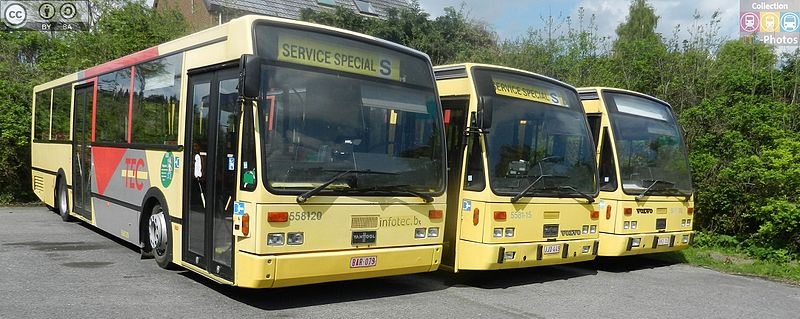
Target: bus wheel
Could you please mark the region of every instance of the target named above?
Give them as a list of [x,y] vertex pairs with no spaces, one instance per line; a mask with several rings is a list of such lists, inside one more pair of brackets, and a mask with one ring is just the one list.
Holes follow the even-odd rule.
[[167,212],[165,212],[160,204],[156,204],[153,208],[148,221],[148,234],[150,247],[157,264],[162,268],[167,269],[174,269],[175,265],[172,262],[172,244],[170,227],[170,223],[167,216]]
[[57,193],[55,205],[57,213],[60,215],[63,221],[68,222],[72,220],[71,216],[69,214],[68,201],[67,188],[65,182],[61,178],[57,184]]

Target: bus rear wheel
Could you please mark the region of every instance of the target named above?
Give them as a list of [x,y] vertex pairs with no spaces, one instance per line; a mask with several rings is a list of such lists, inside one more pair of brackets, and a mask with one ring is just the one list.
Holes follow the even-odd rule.
[[148,231],[149,243],[152,255],[160,267],[166,269],[175,269],[175,266],[172,262],[172,247],[171,224],[166,213],[160,204],[155,204],[148,219]]
[[56,211],[61,217],[63,221],[68,222],[72,220],[71,216],[69,215],[68,200],[67,189],[66,184],[63,179],[59,179],[57,185],[57,189],[55,203]]

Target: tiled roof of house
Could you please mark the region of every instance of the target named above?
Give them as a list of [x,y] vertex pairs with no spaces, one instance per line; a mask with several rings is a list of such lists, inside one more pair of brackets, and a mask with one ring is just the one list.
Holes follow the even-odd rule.
[[333,9],[334,7],[320,3],[335,2],[337,6],[341,6],[360,12],[356,2],[361,2],[361,5],[368,3],[374,10],[373,14],[380,17],[384,17],[387,8],[395,8],[410,7],[409,0],[362,0],[358,1],[350,0],[332,0],[327,1],[313,0],[205,0],[207,4],[211,7],[215,6],[247,12],[298,20],[300,16],[301,9],[308,8],[315,10]]

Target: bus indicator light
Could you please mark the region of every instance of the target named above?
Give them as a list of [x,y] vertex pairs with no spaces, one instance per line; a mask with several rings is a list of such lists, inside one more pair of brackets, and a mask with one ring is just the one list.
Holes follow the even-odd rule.
[[592,211],[590,214],[590,218],[593,219],[598,219],[599,217],[599,211]]
[[443,211],[441,210],[429,210],[429,214],[428,215],[430,219],[442,219],[443,217]]
[[473,211],[473,225],[478,225],[479,221],[479,209],[477,208],[476,207]]
[[693,207],[689,207],[688,209],[687,207],[687,213],[688,215],[692,215],[694,210],[694,208]]
[[611,217],[611,207],[609,204],[606,209],[606,218],[608,221]]
[[632,214],[632,208],[624,208],[624,215],[627,216],[631,216]]
[[287,222],[288,220],[288,212],[268,212],[268,222]]
[[242,217],[241,220],[242,228],[241,228],[243,236],[248,236],[249,234],[249,214],[245,213]]
[[506,220],[507,218],[507,213],[504,211],[495,211],[494,214],[494,219],[499,220]]

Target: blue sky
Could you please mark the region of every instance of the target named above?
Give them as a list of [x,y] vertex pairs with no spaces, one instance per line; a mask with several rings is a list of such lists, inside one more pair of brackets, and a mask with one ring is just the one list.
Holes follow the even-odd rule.
[[[561,16],[576,16],[579,7],[583,7],[588,15],[594,14],[600,34],[612,36],[617,25],[625,19],[630,1],[626,0],[557,0],[553,1],[535,0],[419,0],[421,7],[434,17],[442,15],[444,8],[450,6],[458,8],[463,4],[466,13],[472,18],[484,21],[491,25],[502,39],[513,39],[525,35],[530,27],[537,28],[543,25],[542,18],[551,14],[556,17]],[[712,13],[718,9],[721,13],[720,36],[729,39],[738,38],[738,25],[739,1],[733,0],[649,0],[650,4],[655,8],[656,14],[660,16],[658,31],[666,37],[671,37],[675,26],[680,24],[684,32],[680,35],[686,37],[685,31],[691,24],[696,10],[703,18],[702,22],[707,24]]]

